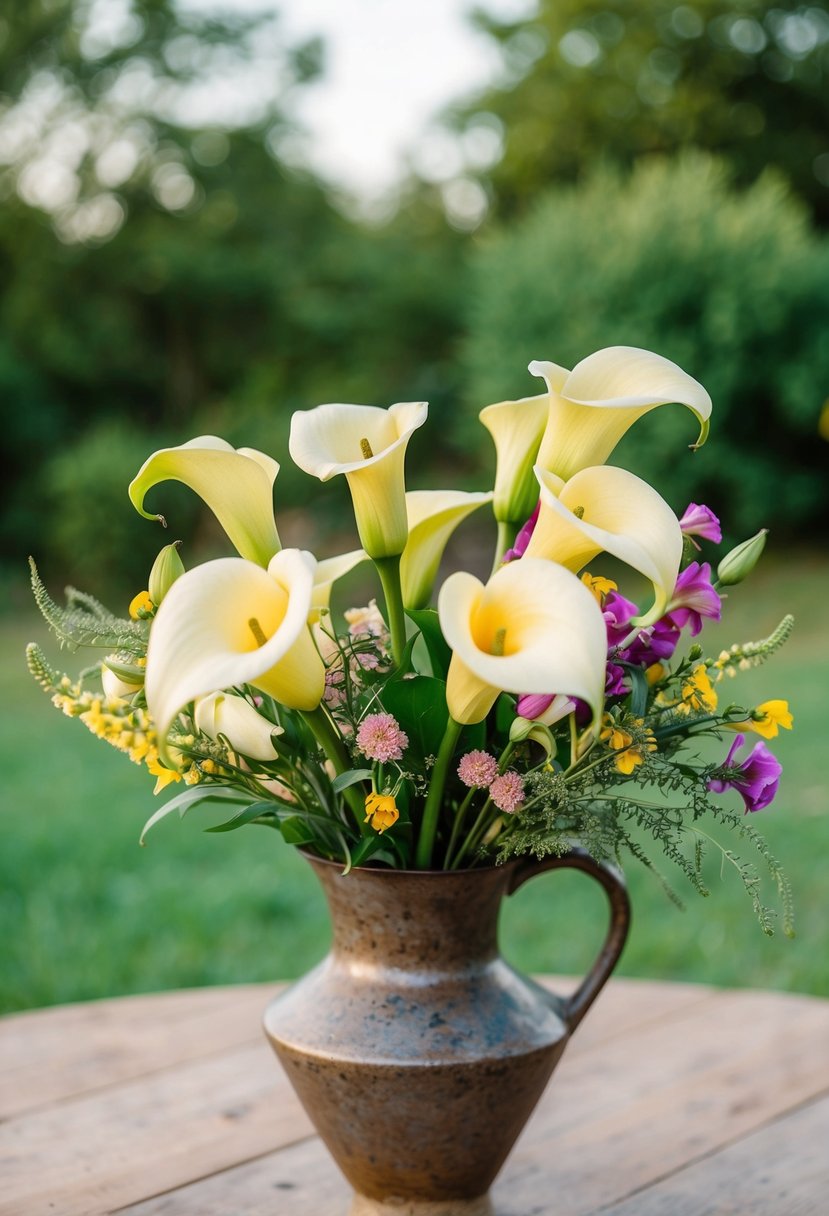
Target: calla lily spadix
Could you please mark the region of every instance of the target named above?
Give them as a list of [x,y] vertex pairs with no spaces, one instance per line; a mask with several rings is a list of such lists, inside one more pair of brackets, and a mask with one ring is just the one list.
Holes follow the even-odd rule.
[[492,499],[492,492],[470,493],[459,491],[408,491],[406,495],[408,538],[402,555],[400,568],[403,602],[407,609],[419,609],[428,605],[444,549],[453,531],[467,516]]
[[329,404],[293,414],[289,444],[290,456],[300,468],[323,481],[341,473],[348,479],[361,545],[372,559],[400,556],[403,551],[408,533],[405,502],[404,465],[407,444],[413,432],[425,422],[428,408],[425,402],[394,404],[388,410],[365,405]]
[[459,572],[449,577],[440,591],[438,609],[442,632],[453,652],[447,680],[447,702],[452,720],[467,725],[482,721],[501,692],[549,694],[550,690],[586,701],[598,723],[603,700],[607,643],[604,619],[595,598],[576,576],[552,561],[525,557],[501,567],[485,585],[469,573]]
[[164,521],[163,516],[151,514],[144,509],[144,498],[152,487],[168,479],[182,482],[197,493],[211,510],[241,556],[264,567],[281,547],[274,518],[273,503],[273,487],[280,465],[264,453],[248,448],[236,449],[216,436],[200,436],[180,446],[159,450],[149,457],[129,486],[129,499],[144,518]]
[[530,515],[538,498],[533,469],[548,419],[549,403],[546,394],[513,401],[506,401],[490,405],[480,411],[479,418],[492,437],[496,451],[496,471],[493,506],[496,520],[500,522],[521,523]]
[[542,557],[559,563],[576,573],[601,551],[608,552],[648,578],[654,586],[655,599],[651,610],[635,620],[637,624],[647,624],[663,615],[676,582],[683,549],[682,534],[678,519],[668,505],[651,486],[626,470],[612,466],[583,469],[566,482],[536,465],[541,504],[537,522],[524,557]]
[[284,549],[271,560],[267,570],[240,558],[219,559],[199,566],[180,576],[165,598],[152,625],[148,647],[145,688],[148,707],[156,725],[162,752],[170,726],[181,709],[196,698],[247,683],[267,693],[287,707],[309,712],[319,706],[324,690],[324,667],[308,628],[316,561],[309,552]]
[[598,351],[583,360],[570,372],[552,362],[534,361],[528,366],[531,374],[543,377],[547,383],[548,419],[536,463],[566,480],[581,469],[603,463],[632,424],[644,414],[663,404],[682,403],[692,410],[701,425],[694,449],[706,440],[712,404],[710,396],[700,384],[671,361],[651,352],[634,347],[618,346]]
[[222,692],[215,692],[206,697],[198,698],[194,708],[194,718],[197,729],[216,741],[220,736],[227,740],[233,750],[250,759],[262,761],[271,761],[278,758],[278,753],[273,743],[273,736],[284,733],[283,729],[266,720],[246,699],[238,695]]

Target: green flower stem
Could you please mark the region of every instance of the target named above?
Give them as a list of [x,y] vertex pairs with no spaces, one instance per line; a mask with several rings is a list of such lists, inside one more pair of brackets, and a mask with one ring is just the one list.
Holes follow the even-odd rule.
[[[352,763],[339,732],[321,704],[316,709],[302,712],[302,716],[333,766],[337,775],[352,769]],[[371,831],[370,825],[364,822],[365,816],[365,798],[359,785],[352,785],[343,790],[343,797],[350,807],[360,831],[364,835],[369,835]]]
[[422,822],[416,848],[415,863],[417,869],[427,869],[431,868],[434,843],[447,775],[457,742],[463,728],[461,724],[450,717],[441,743],[432,773],[428,792],[424,806]]
[[465,818],[471,802],[475,794],[480,792],[480,787],[472,787],[464,798],[457,811],[451,833],[444,860],[444,869],[451,869],[451,859]]
[[391,638],[392,655],[396,665],[400,666],[406,646],[406,628],[400,576],[400,556],[373,559],[380,578],[384,595]]
[[467,853],[472,851],[478,842],[478,838],[482,836],[487,825],[486,821],[493,805],[491,799],[487,798],[472,828],[458,852],[456,857],[451,867],[454,870],[458,869],[462,860]]
[[519,525],[509,521],[498,521],[496,546],[492,570],[493,574],[502,564],[504,554],[514,543],[518,530]]

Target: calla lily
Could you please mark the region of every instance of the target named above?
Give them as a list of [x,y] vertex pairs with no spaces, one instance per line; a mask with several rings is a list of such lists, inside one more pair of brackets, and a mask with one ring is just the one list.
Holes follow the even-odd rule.
[[308,711],[317,708],[324,692],[324,668],[308,628],[316,561],[309,552],[284,549],[272,559],[266,571],[251,562],[232,557],[202,564],[181,576],[167,594],[152,625],[148,648],[145,690],[148,707],[156,725],[160,744],[164,745],[169,728],[181,709],[196,698],[246,683],[259,688],[290,708]]
[[369,558],[362,548],[347,553],[319,561],[315,569],[310,620],[314,622],[318,621],[321,613],[329,608],[331,593],[335,582]]
[[404,465],[407,444],[413,432],[426,421],[427,403],[396,403],[387,410],[370,406],[343,404],[328,404],[293,414],[289,444],[290,456],[300,468],[324,482],[342,472],[349,483],[359,535],[363,547],[372,559],[398,556],[403,552],[408,533],[405,508]]
[[581,469],[603,463],[632,424],[641,416],[660,405],[677,402],[689,407],[700,422],[700,432],[694,448],[700,447],[706,438],[712,405],[710,396],[700,384],[670,360],[639,348],[620,346],[599,350],[583,360],[570,372],[552,362],[534,361],[528,366],[531,374],[541,376],[547,383],[548,418],[537,461],[545,469],[567,480]]
[[479,414],[480,420],[492,437],[496,450],[496,471],[493,507],[496,520],[500,522],[521,523],[532,511],[538,496],[533,469],[548,420],[549,404],[546,395],[507,401],[487,406]]
[[453,652],[447,680],[447,702],[451,716],[457,723],[470,724],[483,720],[501,691],[520,693],[545,693],[552,689],[587,702],[598,722],[603,699],[607,642],[603,616],[593,596],[576,576],[553,562],[527,557],[499,568],[486,585],[467,572],[458,572],[446,580],[439,595],[438,610],[442,632]]
[[409,491],[405,496],[408,530],[408,539],[402,555],[400,568],[403,602],[407,609],[419,609],[428,604],[444,549],[453,531],[467,516],[492,499],[492,493],[470,493],[459,491]]
[[271,761],[278,758],[278,752],[274,746],[272,737],[283,733],[283,729],[266,720],[244,697],[224,692],[216,692],[196,700],[194,711],[194,718],[197,728],[212,739],[225,738],[233,750],[252,760]]
[[519,565],[529,557],[542,557],[560,563],[574,572],[580,570],[599,552],[608,552],[648,578],[654,586],[655,600],[651,609],[632,623],[647,624],[663,615],[678,575],[683,543],[679,522],[669,506],[650,485],[626,470],[612,466],[583,469],[566,482],[536,465],[541,505],[538,519],[524,557],[514,565]]
[[280,465],[266,454],[249,448],[236,449],[216,436],[200,436],[180,446],[157,451],[144,464],[129,486],[129,498],[143,517],[165,522],[163,516],[151,514],[144,509],[144,497],[152,487],[166,480],[179,481],[191,488],[204,500],[241,556],[264,567],[281,547],[275,524],[273,508],[273,485]]

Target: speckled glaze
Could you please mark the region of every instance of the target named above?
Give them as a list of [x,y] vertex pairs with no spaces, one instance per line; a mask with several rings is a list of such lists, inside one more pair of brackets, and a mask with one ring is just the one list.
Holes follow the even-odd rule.
[[[573,1031],[608,978],[622,950],[629,925],[629,904],[620,874],[577,851],[563,858],[523,859],[505,866],[448,873],[358,869],[343,877],[339,865],[308,856],[330,904],[334,945],[322,963],[266,1008],[265,1031],[309,1115],[356,1193],[351,1216],[478,1216],[490,1211],[487,1191],[538,1100]],[[581,869],[602,884],[611,905],[610,931],[595,966],[571,999],[560,999],[515,971],[498,954],[497,923],[501,900],[540,871],[564,867]]]

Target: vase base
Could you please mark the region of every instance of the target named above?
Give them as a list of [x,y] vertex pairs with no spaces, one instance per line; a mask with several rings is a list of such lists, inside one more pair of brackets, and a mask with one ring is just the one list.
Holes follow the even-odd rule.
[[348,1216],[494,1216],[494,1210],[489,1194],[472,1199],[463,1199],[440,1201],[426,1201],[402,1199],[378,1201],[356,1194]]

